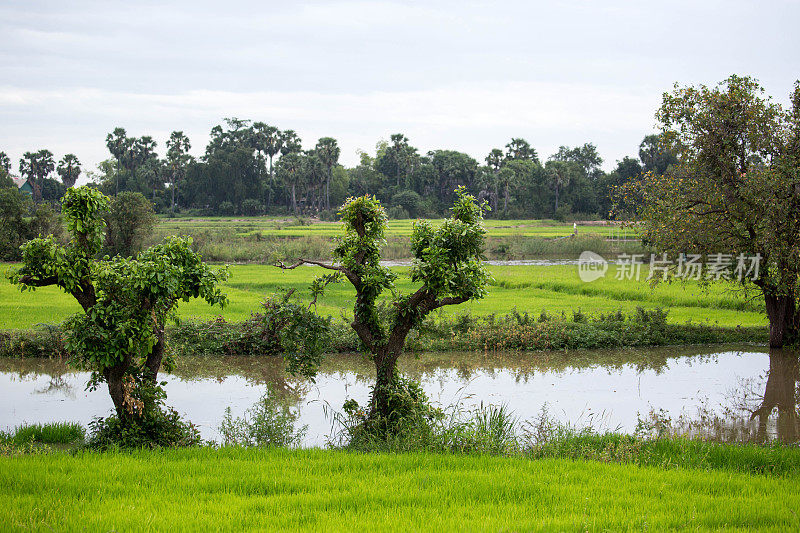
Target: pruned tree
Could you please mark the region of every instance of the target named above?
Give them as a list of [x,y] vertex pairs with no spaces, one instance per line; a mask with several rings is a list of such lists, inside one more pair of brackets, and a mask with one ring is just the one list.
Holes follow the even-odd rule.
[[10,272],[10,280],[24,290],[54,285],[74,297],[83,308],[83,312],[72,316],[66,323],[71,362],[75,367],[92,371],[91,385],[106,382],[118,419],[125,425],[135,424],[158,410],[159,391],[157,375],[165,359],[165,324],[174,315],[178,302],[200,297],[212,305],[222,305],[227,301],[217,286],[227,277],[227,270],[211,270],[190,247],[191,239],[172,237],[132,258],[96,259],[102,246],[105,226],[103,215],[109,204],[108,198],[98,191],[88,187],[70,188],[63,198],[62,211],[72,238],[65,247],[52,237],[32,239],[22,247],[22,266]]
[[[436,228],[426,221],[417,221],[412,228],[411,244],[414,260],[410,273],[412,281],[420,284],[416,291],[408,295],[399,294],[394,285],[396,275],[380,263],[380,247],[384,240],[387,218],[384,210],[374,197],[366,196],[348,199],[340,210],[344,231],[333,253],[335,261],[331,263],[302,259],[289,266],[278,264],[283,269],[293,269],[305,264],[316,265],[336,273],[326,278],[326,282],[337,281],[343,277],[355,288],[356,294],[351,325],[374,362],[377,376],[371,399],[370,418],[387,418],[390,414],[390,398],[398,383],[396,364],[403,351],[406,339],[410,331],[419,325],[427,314],[439,308],[482,298],[489,277],[482,260],[485,232],[482,222],[485,203],[480,206],[464,187],[458,187],[451,217]],[[382,319],[378,309],[380,295],[388,290],[392,293],[390,318]]]

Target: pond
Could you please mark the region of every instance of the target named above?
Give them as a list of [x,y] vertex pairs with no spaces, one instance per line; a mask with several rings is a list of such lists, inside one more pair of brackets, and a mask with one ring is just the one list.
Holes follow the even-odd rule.
[[[464,410],[482,404],[505,404],[521,420],[534,420],[545,408],[552,419],[602,430],[635,431],[638,420],[653,412],[689,423],[688,429],[698,430],[692,424],[713,414],[726,425],[748,433],[762,432],[774,436],[789,419],[789,441],[797,438],[795,395],[797,380],[797,357],[753,346],[729,346],[721,347],[678,347],[530,353],[451,353],[405,354],[400,361],[401,372],[421,382],[430,399],[444,408],[458,403]],[[371,363],[360,355],[328,356],[315,382],[285,375],[281,359],[266,357],[188,357],[179,359],[175,372],[161,376],[167,383],[168,404],[199,426],[203,438],[219,440],[218,427],[228,407],[238,416],[257,401],[270,384],[299,410],[301,425],[308,425],[304,445],[323,446],[332,432],[331,410],[340,411],[345,400],[353,398],[364,406],[375,374]],[[72,371],[62,361],[0,358],[0,429],[8,429],[25,422],[76,421],[83,424],[111,412],[111,402],[105,388],[90,392],[85,390],[89,373]],[[750,422],[751,411],[763,415]],[[773,407],[781,407],[779,417],[773,413]]]

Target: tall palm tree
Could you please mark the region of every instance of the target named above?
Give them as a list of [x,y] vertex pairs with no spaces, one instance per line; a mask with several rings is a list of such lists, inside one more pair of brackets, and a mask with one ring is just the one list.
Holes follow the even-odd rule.
[[110,152],[117,162],[117,166],[115,174],[115,197],[118,192],[119,186],[119,173],[121,168],[123,168],[123,158],[125,155],[129,142],[125,128],[118,127],[106,136],[106,145]]
[[186,167],[191,160],[191,156],[187,153],[191,148],[191,144],[189,138],[181,131],[173,131],[167,143],[167,158],[171,188],[171,210],[174,211],[175,205],[175,192],[186,171]]
[[57,171],[60,176],[62,181],[67,188],[73,187],[81,173],[80,160],[73,154],[66,154],[58,164]]
[[324,137],[319,139],[315,149],[317,155],[326,169],[325,198],[325,209],[330,210],[330,200],[329,191],[332,174],[332,168],[338,163],[338,159],[340,155],[340,151],[336,139],[329,137]]

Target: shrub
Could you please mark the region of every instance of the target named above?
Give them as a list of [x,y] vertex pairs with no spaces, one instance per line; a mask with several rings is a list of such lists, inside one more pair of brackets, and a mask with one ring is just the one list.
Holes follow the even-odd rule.
[[0,188],[0,261],[16,261],[22,258],[20,247],[26,241],[39,235],[46,236],[51,234],[60,237],[62,229],[58,216],[50,206],[45,203],[34,205],[30,198],[14,188]]
[[64,333],[60,327],[46,324],[39,324],[32,330],[22,330],[0,331],[0,356],[18,358],[67,358],[68,354],[65,343]]
[[256,199],[252,198],[248,198],[243,200],[241,208],[242,214],[252,216],[260,215],[264,213],[264,208],[263,204]]
[[386,212],[389,219],[397,220],[398,219],[408,219],[412,217],[403,207],[399,206],[393,206],[388,208]]
[[160,383],[153,384],[145,380],[138,380],[137,386],[126,393],[130,396],[126,400],[137,414],[122,421],[116,414],[105,418],[97,417],[89,424],[90,435],[86,445],[89,449],[102,450],[117,448],[126,448],[135,449],[144,448],[196,446],[202,443],[198,430],[192,423],[183,421],[176,410],[164,407],[165,393]]
[[273,387],[268,387],[266,393],[256,404],[246,411],[243,417],[233,417],[229,407],[218,430],[222,435],[224,445],[266,447],[293,447],[299,445],[307,427],[294,428],[299,414],[292,411],[287,403],[277,398]]
[[109,210],[105,216],[107,229],[105,237],[105,243],[106,249],[110,255],[119,255],[125,257],[131,257],[143,249],[146,242],[150,237],[156,221],[156,216],[151,202],[140,193],[136,192],[124,191],[112,199]]

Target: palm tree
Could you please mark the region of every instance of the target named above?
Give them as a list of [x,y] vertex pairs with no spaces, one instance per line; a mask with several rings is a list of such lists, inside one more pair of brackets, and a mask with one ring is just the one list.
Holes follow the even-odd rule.
[[554,215],[557,211],[559,202],[560,191],[567,186],[575,175],[575,163],[557,160],[548,161],[545,168],[550,181],[554,188],[555,198]]
[[169,167],[169,173],[171,188],[171,210],[174,211],[175,205],[175,193],[179,183],[185,175],[187,164],[191,161],[191,157],[188,152],[192,146],[188,137],[184,135],[182,131],[173,131],[167,143],[167,160]]
[[325,209],[329,211],[330,207],[329,187],[332,175],[332,169],[338,162],[340,151],[336,139],[329,137],[324,137],[319,139],[315,149],[317,155],[326,169],[325,198]]
[[115,175],[115,197],[118,192],[119,186],[119,174],[120,170],[123,166],[122,161],[127,149],[129,142],[125,128],[118,127],[106,136],[106,145],[110,152],[117,162],[117,167]]
[[52,153],[49,150],[43,149],[35,153],[29,152],[25,152],[20,160],[19,167],[21,175],[27,179],[31,184],[33,191],[34,201],[38,203],[42,198],[42,181],[48,177],[55,167]]
[[60,176],[62,181],[67,188],[73,187],[81,173],[80,160],[73,154],[66,154],[58,164],[57,171]]
[[293,213],[297,215],[297,210],[296,191],[297,185],[302,176],[304,161],[302,155],[296,152],[291,152],[282,156],[278,163],[277,170],[278,176],[290,187],[291,193],[291,201]]

